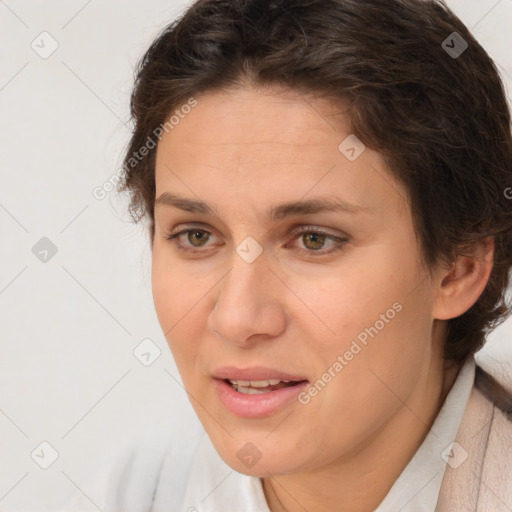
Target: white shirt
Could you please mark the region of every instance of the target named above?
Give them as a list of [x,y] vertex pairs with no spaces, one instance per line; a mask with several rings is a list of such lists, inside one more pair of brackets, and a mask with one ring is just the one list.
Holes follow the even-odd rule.
[[[88,495],[95,494],[96,503],[105,512],[270,512],[264,496],[261,479],[241,474],[226,465],[215,450],[199,421],[192,424],[187,417],[188,422],[179,424],[170,441],[167,425],[158,433],[136,446],[133,452],[125,454],[110,471],[96,477],[96,484],[87,485]],[[450,461],[451,446],[461,423],[473,384],[475,373],[475,360],[471,356],[462,367],[428,435],[375,512],[434,512],[446,465],[446,460]],[[77,495],[63,510],[97,511],[84,496]],[[101,486],[106,487],[99,503],[97,498]]]

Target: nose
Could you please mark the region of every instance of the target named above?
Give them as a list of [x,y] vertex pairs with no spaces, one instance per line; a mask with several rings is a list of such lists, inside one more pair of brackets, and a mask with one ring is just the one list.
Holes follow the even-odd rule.
[[272,339],[279,336],[284,330],[286,326],[285,304],[284,304],[286,288],[268,264],[263,252],[257,259],[249,264],[235,252],[232,262],[232,267],[216,289],[217,293],[215,304],[208,318],[208,326],[211,331],[217,333],[224,342],[240,346],[250,346],[259,341]]

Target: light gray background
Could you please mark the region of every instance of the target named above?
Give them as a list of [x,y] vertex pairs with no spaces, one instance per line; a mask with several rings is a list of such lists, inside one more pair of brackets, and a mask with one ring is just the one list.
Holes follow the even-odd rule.
[[[103,184],[118,170],[128,135],[128,105],[134,65],[156,33],[190,3],[165,0],[115,2],[111,0],[31,1],[0,0],[0,90],[2,167],[0,197],[1,252],[0,281],[1,333],[0,383],[0,510],[5,511],[50,511],[78,486],[84,485],[83,476],[122,450],[126,443],[159,421],[172,423],[174,415],[194,415],[179,382],[178,374],[154,313],[150,285],[150,252],[143,228],[131,226],[123,202],[111,191],[103,201],[93,198],[92,190]],[[511,88],[512,0],[452,0],[448,2],[498,64],[510,92]],[[487,348],[478,356],[493,373],[512,369],[512,324],[510,320],[491,335]],[[132,354],[136,346],[148,337],[162,353],[150,366],[145,366]],[[31,249],[43,237],[48,237],[59,251],[45,263],[36,258]],[[50,442],[59,456],[47,470],[38,465],[50,462],[51,450],[39,443]],[[58,44],[57,50],[45,60],[31,47],[32,43],[41,52],[50,50],[53,38]],[[512,386],[508,375],[499,377]],[[45,30],[51,36],[39,36]]]

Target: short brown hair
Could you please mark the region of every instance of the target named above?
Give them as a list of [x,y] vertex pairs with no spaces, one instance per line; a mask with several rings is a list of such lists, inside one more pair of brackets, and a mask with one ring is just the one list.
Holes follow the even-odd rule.
[[[512,199],[505,193],[512,185],[512,148],[510,116],[505,93],[495,64],[461,21],[439,0],[199,0],[157,37],[139,63],[130,104],[134,130],[123,161],[124,174],[118,190],[131,192],[130,210],[133,220],[150,219],[151,242],[154,236],[155,150],[134,163],[132,156],[153,136],[172,111],[199,93],[235,87],[278,85],[307,93],[348,100],[352,132],[368,146],[382,154],[390,171],[407,189],[423,262],[430,271],[439,261],[451,262],[475,241],[491,236],[495,241],[494,265],[485,289],[474,305],[461,316],[448,320],[445,358],[461,361],[484,345],[486,334],[511,314],[505,297],[512,265]],[[449,53],[458,43],[460,55]]]

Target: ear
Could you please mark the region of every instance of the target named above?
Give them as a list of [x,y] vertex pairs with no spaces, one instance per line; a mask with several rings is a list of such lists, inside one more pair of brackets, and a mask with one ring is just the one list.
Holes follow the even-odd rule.
[[449,269],[444,269],[440,276],[437,296],[434,304],[433,313],[435,319],[446,320],[460,316],[468,310],[477,300],[484,290],[487,283],[493,266],[494,246],[494,240],[491,236],[475,243],[463,256],[459,256],[452,264]]

